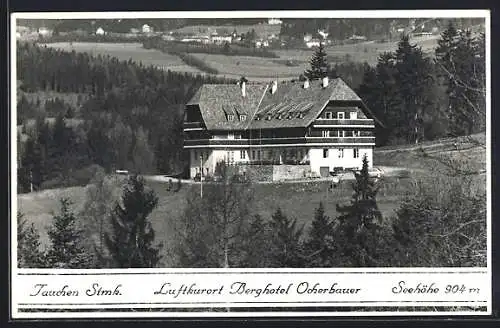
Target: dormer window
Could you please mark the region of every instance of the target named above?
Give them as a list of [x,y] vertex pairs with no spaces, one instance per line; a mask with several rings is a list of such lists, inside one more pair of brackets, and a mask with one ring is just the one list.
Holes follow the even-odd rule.
[[326,112],[325,114],[325,118],[328,119],[332,119],[332,112]]
[[228,122],[229,121],[233,121],[234,119],[234,115],[232,114],[228,114],[227,117]]
[[353,120],[357,119],[357,112],[350,112],[350,119]]
[[240,121],[245,121],[247,118],[248,117],[244,114],[243,114],[239,116]]
[[267,115],[266,120],[271,120],[272,116],[271,115]]
[[337,119],[344,119],[345,117],[345,113],[343,112],[338,112],[337,115]]

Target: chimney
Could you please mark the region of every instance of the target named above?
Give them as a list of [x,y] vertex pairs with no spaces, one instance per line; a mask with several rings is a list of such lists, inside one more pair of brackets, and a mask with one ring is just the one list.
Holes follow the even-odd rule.
[[322,81],[322,85],[324,88],[328,86],[329,81],[327,76],[323,77]]
[[273,81],[271,89],[271,94],[274,94],[277,90],[277,81]]
[[309,81],[307,78],[304,82],[304,86],[303,84],[304,89],[310,88],[309,87]]
[[246,82],[244,81],[243,80],[240,84],[241,89],[242,97],[245,97],[246,95]]

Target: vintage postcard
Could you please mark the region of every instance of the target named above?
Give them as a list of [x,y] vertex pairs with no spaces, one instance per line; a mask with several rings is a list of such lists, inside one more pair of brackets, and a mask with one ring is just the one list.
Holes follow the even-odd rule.
[[12,319],[135,317],[218,317],[490,315],[492,311],[491,261],[490,14],[487,10],[411,11],[272,11],[13,13],[11,17],[11,230],[11,315]]

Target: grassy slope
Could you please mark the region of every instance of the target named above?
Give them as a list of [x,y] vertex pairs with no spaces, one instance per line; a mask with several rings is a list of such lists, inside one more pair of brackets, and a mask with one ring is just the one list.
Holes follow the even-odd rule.
[[[300,224],[308,225],[313,216],[314,210],[318,205],[320,201],[324,202],[327,214],[332,217],[336,216],[335,204],[344,204],[348,202],[352,193],[350,182],[345,182],[333,192],[328,190],[328,182],[313,182],[305,184],[265,184],[255,185],[255,195],[254,212],[260,214],[265,218],[269,218],[278,207],[282,208],[287,215],[297,219]],[[85,200],[85,187],[74,187],[62,189],[47,190],[30,194],[23,194],[18,196],[18,208],[29,222],[33,222],[41,234],[41,242],[45,247],[48,243],[47,228],[51,223],[53,213],[57,213],[59,209],[59,198],[68,196],[73,202],[73,210],[77,213],[81,211]],[[179,192],[170,192],[166,190],[166,184],[159,182],[147,182],[148,186],[154,189],[159,197],[158,207],[151,213],[151,218],[158,240],[163,241],[167,249],[172,239],[175,235],[174,226],[176,221],[181,217],[185,204],[185,197],[191,187],[198,191],[199,185],[184,185]],[[378,204],[384,214],[390,216],[397,205],[399,191],[403,190],[402,185],[397,191],[392,184],[384,188],[380,195]],[[117,188],[117,199],[119,194],[119,188]]]

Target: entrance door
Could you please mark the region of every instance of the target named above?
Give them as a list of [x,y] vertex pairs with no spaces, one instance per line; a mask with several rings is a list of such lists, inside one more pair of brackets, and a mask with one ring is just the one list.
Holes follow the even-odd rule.
[[329,167],[320,167],[320,175],[323,177],[328,177],[330,175],[329,172]]

